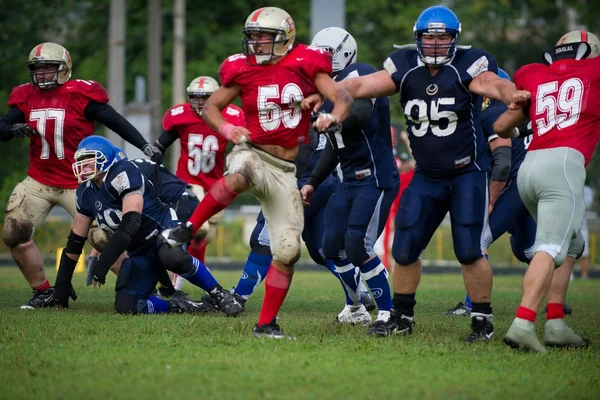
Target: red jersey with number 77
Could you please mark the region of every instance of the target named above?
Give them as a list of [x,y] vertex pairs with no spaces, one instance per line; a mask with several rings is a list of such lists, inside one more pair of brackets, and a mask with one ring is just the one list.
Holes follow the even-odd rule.
[[315,78],[318,73],[330,74],[332,70],[331,55],[325,50],[301,44],[295,47],[276,64],[256,65],[248,65],[244,54],[232,55],[222,63],[219,69],[219,76],[223,87],[235,84],[241,88],[241,100],[246,119],[246,127],[251,133],[250,142],[258,144],[272,144],[292,148],[308,141],[308,133],[310,126],[310,110],[303,111],[299,108],[301,100],[307,96],[316,93]]
[[[164,115],[162,123],[164,131],[176,131],[180,138],[181,152],[177,167],[176,176],[187,183],[200,185],[207,191],[218,180],[224,175],[225,153],[228,142],[222,135],[212,129],[191,107],[189,102],[171,107]],[[245,121],[243,111],[235,105],[229,105],[221,112],[227,122],[239,126],[245,126]]]
[[541,64],[529,64],[519,69],[513,78],[518,89],[531,91],[531,102],[529,113],[534,133],[528,151],[560,147],[569,147],[581,152],[585,159],[585,167],[589,163],[600,137],[600,57],[590,59],[576,60],[561,60],[554,62],[549,66]]
[[64,84],[49,92],[41,92],[30,83],[15,87],[11,92],[8,102],[9,107],[17,107],[25,114],[26,122],[38,133],[30,138],[29,154],[30,160],[27,174],[36,181],[49,186],[68,189],[75,189],[78,185],[77,178],[73,175],[72,165],[74,161],[74,154],[81,140],[94,133],[94,121],[86,119],[84,115],[85,108],[90,102],[107,103],[109,99],[105,88],[98,82],[77,79],[68,81]]

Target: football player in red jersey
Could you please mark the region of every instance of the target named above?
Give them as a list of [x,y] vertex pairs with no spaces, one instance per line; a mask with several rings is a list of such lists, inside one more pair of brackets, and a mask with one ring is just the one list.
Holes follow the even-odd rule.
[[30,160],[27,177],[15,187],[7,203],[2,235],[3,241],[10,249],[11,255],[34,291],[32,300],[20,307],[26,309],[40,308],[52,304],[53,290],[45,274],[42,257],[32,238],[36,227],[40,226],[54,205],[62,205],[74,218],[76,213],[75,190],[78,184],[71,167],[75,151],[80,141],[94,132],[94,121],[100,122],[140,149],[155,161],[160,161],[162,154],[155,146],[149,145],[137,130],[108,104],[108,95],[102,84],[87,80],[71,80],[72,64],[69,52],[63,46],[48,42],[39,44],[31,50],[27,64],[32,82],[15,87],[9,97],[9,111],[0,121],[0,141],[26,137],[30,138],[29,154]]
[[[176,176],[191,186],[194,193],[201,201],[215,182],[222,178],[225,164],[225,153],[228,142],[224,137],[210,127],[202,118],[202,111],[207,100],[220,86],[214,78],[207,76],[196,77],[189,85],[187,91],[189,102],[184,104],[179,104],[166,111],[163,118],[163,133],[154,144],[164,152],[176,139],[180,139],[181,150],[176,172]],[[216,227],[223,215],[222,211],[213,216],[201,226],[188,249],[189,253],[204,262],[206,245],[212,242],[216,234]],[[222,112],[223,117],[227,122],[237,126],[245,126],[244,112],[238,107],[230,103]],[[176,290],[181,290],[184,280],[173,277]]]
[[509,138],[515,126],[529,118],[533,123],[533,137],[526,156],[520,168],[517,180],[520,197],[538,224],[534,249],[535,253],[523,280],[523,295],[515,318],[503,341],[511,346],[539,352],[546,351],[537,338],[534,325],[538,309],[545,295],[547,299],[547,321],[543,340],[547,346],[584,347],[589,344],[565,324],[563,305],[574,260],[582,255],[584,245],[580,230],[585,214],[584,194],[585,170],[600,139],[600,105],[597,100],[600,96],[600,42],[597,37],[587,31],[572,31],[562,36],[553,49],[544,55],[545,64],[529,64],[518,70],[514,77],[517,88],[530,93],[530,104],[523,110],[508,110],[498,118],[494,125],[495,133]]
[[[219,74],[222,85],[210,98],[204,107],[202,116],[210,126],[236,145],[227,158],[228,174],[213,185],[192,216],[188,226],[163,231],[163,240],[173,244],[187,240],[206,220],[229,205],[239,193],[250,191],[261,203],[268,227],[273,258],[265,284],[265,297],[258,322],[254,329],[254,335],[275,338],[285,337],[276,322],[276,317],[290,286],[295,264],[299,258],[303,225],[303,205],[296,183],[294,160],[298,152],[298,144],[307,141],[310,121],[310,110],[301,110],[300,105],[303,98],[319,91],[335,103],[331,114],[322,114],[315,123],[319,132],[347,117],[353,101],[347,91],[337,86],[330,76],[332,69],[331,55],[326,51],[301,44],[294,46],[296,28],[290,15],[278,7],[265,7],[252,12],[246,20],[242,42],[244,53],[231,56],[221,64]],[[246,120],[246,128],[226,122],[221,113],[237,96],[241,97]]]

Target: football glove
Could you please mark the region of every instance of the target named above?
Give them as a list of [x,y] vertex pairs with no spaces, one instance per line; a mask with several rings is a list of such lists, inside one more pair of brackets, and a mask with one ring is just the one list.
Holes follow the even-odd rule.
[[171,248],[179,246],[190,242],[193,236],[193,227],[192,223],[188,221],[185,225],[183,224],[176,227],[167,229],[161,232],[160,237],[161,241],[167,245]]
[[36,134],[36,131],[26,123],[16,123],[18,124],[13,124],[10,130],[14,138],[23,138],[30,137]]
[[92,277],[92,280],[101,284],[105,284],[105,279],[107,274],[111,267],[103,264],[98,260],[95,261],[93,260],[90,261],[90,269]]
[[161,164],[163,159],[163,154],[159,148],[154,145],[148,144],[146,144],[142,149],[143,153],[147,156],[154,162],[158,164]]
[[71,283],[62,283],[56,282],[54,289],[54,296],[53,301],[55,306],[58,306],[64,308],[69,308],[69,298],[71,298],[74,302],[77,298],[76,293]]

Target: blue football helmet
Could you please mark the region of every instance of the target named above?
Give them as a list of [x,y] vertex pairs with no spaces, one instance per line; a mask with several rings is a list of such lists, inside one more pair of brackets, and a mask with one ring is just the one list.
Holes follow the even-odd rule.
[[507,79],[507,80],[512,81],[510,75],[504,70],[500,68],[498,68],[498,74],[497,74],[500,78]]
[[[451,61],[456,51],[456,46],[460,40],[461,26],[460,22],[454,12],[448,8],[443,6],[433,6],[424,10],[417,19],[413,29],[418,55],[422,62],[428,65],[439,66],[447,63]],[[453,37],[449,45],[437,43],[424,45],[422,41],[423,35],[439,36],[437,35],[449,34]],[[428,55],[425,53],[433,53],[433,55]]]
[[114,146],[114,147],[116,154],[117,161],[125,160],[129,160],[127,156],[121,148],[117,146]]
[[93,135],[82,140],[78,146],[74,157],[75,161],[72,165],[73,173],[78,179],[79,183],[86,182],[107,171],[114,163],[118,161],[117,153],[112,143],[107,139],[101,136]]

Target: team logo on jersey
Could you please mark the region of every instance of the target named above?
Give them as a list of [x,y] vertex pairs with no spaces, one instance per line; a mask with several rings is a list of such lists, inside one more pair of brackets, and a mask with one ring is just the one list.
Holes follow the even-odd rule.
[[483,111],[489,107],[490,103],[490,98],[485,97],[482,103],[482,108],[481,110]]
[[438,93],[439,88],[438,87],[436,84],[430,84],[426,89],[426,93],[431,96],[432,96]]
[[99,211],[102,210],[102,203],[100,201],[96,201],[95,204],[95,206]]

